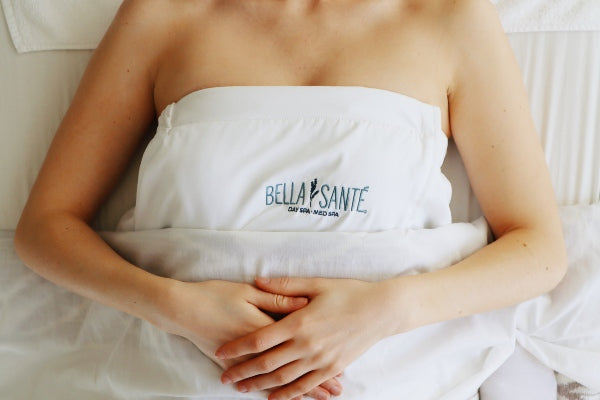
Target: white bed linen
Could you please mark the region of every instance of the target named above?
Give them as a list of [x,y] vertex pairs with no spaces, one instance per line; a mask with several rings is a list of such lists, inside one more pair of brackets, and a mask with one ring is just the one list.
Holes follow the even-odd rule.
[[533,118],[540,135],[558,201],[561,205],[588,204],[600,200],[600,32],[586,33],[578,32],[564,33],[551,32],[532,35],[521,33],[508,35],[510,42],[519,61],[529,95]]
[[[155,399],[190,396],[194,391],[219,390],[224,397],[214,394],[211,399],[230,399],[235,393],[216,383],[220,370],[197,352],[189,342],[160,332],[149,324],[76,296],[40,278],[22,264],[14,252],[11,231],[0,233],[0,284],[4,289],[0,294],[0,345],[3,355],[0,359],[0,397],[4,399],[38,399],[55,400],[68,398],[95,399],[146,399],[149,392],[156,393]],[[575,206],[561,210],[568,251],[570,270],[564,282],[549,295],[531,301],[515,314],[519,329],[508,328],[525,348],[566,375],[598,390],[600,373],[597,367],[600,354],[599,317],[597,311],[600,306],[600,252],[595,243],[600,234],[600,203],[592,206]],[[224,232],[219,234],[198,231],[188,235],[188,230],[171,229],[107,234],[113,244],[119,244],[128,255],[156,272],[186,274],[184,266],[192,259],[198,266],[206,262],[207,269],[195,268],[193,278],[220,276],[222,270],[210,269],[212,257],[223,257],[213,244],[225,240],[229,248],[234,239],[247,267],[246,279],[253,277],[256,271],[267,271],[271,260],[259,258],[251,245],[257,238],[251,235],[246,237]],[[419,348],[405,354],[414,377],[431,390],[450,375],[419,375],[414,368],[424,368],[447,343],[462,343],[461,351],[469,349],[478,361],[489,358],[490,364],[469,366],[466,371],[478,371],[478,375],[461,381],[453,396],[442,397],[463,399],[471,395],[461,391],[470,386],[475,388],[511,350],[514,342],[502,351],[481,353],[477,346],[482,340],[503,343],[508,332],[500,325],[490,337],[446,335],[446,340],[430,342],[438,348]],[[376,247],[374,258],[359,244],[370,238],[360,234],[341,234],[351,241],[332,240],[334,247],[319,239],[323,257],[310,257],[309,262],[337,259],[337,250],[349,251],[361,261],[375,263],[378,257],[394,254]],[[173,241],[180,245],[183,238],[206,237],[207,242],[194,240],[194,246],[185,246],[191,251],[177,255],[163,252]],[[277,232],[271,239],[262,241],[287,255],[298,256],[302,249],[289,253],[289,242]],[[459,332],[482,328],[486,315],[454,322]],[[478,226],[465,224],[447,227],[472,234],[458,236],[470,243]],[[407,336],[408,343],[419,341],[419,336],[435,335],[436,324]],[[450,363],[436,363],[439,373],[451,365],[458,354],[441,352],[440,359]],[[436,257],[425,247],[429,240],[421,238],[420,254],[425,257]],[[389,245],[390,232],[373,239],[381,246]],[[437,239],[442,231],[415,232]],[[352,367],[344,384],[352,388]],[[165,270],[164,257],[171,257],[170,269]],[[234,398],[261,398],[236,393]],[[440,245],[441,252],[457,247]],[[148,245],[153,237],[160,248]],[[504,318],[493,318],[494,323],[507,322]],[[506,316],[513,311],[507,309],[498,312]],[[239,266],[234,253],[230,261]],[[411,399],[428,398],[410,394]],[[400,398],[380,396],[382,400]],[[197,257],[197,251],[209,258]],[[293,263],[282,263],[286,269]],[[237,269],[238,278],[245,278]]]
[[[282,232],[210,231],[198,229],[169,229],[106,233],[103,237],[126,258],[160,275],[187,281],[217,279],[251,282],[255,276],[310,276],[352,278],[375,281],[403,274],[409,274],[437,269],[454,263],[486,244],[487,228],[482,219],[473,224],[451,224],[440,228],[403,231],[363,232]],[[399,398],[461,400],[471,397],[485,379],[509,357],[514,347],[514,313],[511,309],[429,326],[402,335],[386,338],[345,369],[342,379],[344,393],[339,400],[379,399],[390,400]],[[215,371],[204,380],[196,374],[195,381],[202,381],[206,395],[219,393],[224,389],[212,378],[219,373]]]
[[600,30],[600,3],[594,0],[492,0],[501,16],[504,29],[508,32],[564,31],[585,31]]
[[[115,399],[186,398],[227,399],[264,398],[264,394],[242,395],[219,383],[219,368],[200,353],[187,341],[161,332],[149,324],[71,294],[39,278],[20,263],[11,249],[10,235],[6,235],[1,283],[5,286],[10,282],[10,290],[1,295],[2,322],[0,326],[0,346],[5,354],[0,361],[0,395],[8,399],[54,399],[75,397],[87,399],[103,395]],[[250,281],[256,274],[280,273],[295,269],[300,262],[306,274],[362,274],[376,279],[406,269],[412,263],[434,266],[435,262],[455,260],[467,254],[473,245],[484,245],[486,237],[485,224],[462,224],[435,230],[414,232],[398,244],[399,232],[371,234],[324,233],[317,236],[311,233],[223,232],[182,229],[170,229],[106,234],[106,238],[151,271],[189,280],[215,278]],[[472,320],[455,323],[454,338],[446,332],[438,339],[435,329],[427,328],[395,340],[413,344],[404,350],[392,345],[394,341],[386,340],[372,350],[376,358],[364,356],[361,369],[347,368],[344,379],[346,395],[340,399],[365,398],[350,395],[364,392],[369,377],[376,377],[370,388],[377,390],[375,398],[384,400],[399,398],[383,390],[401,377],[391,377],[381,369],[381,359],[402,351],[407,375],[405,384],[391,386],[414,394],[413,398],[440,398],[440,390],[450,392],[445,398],[462,400],[471,396],[485,377],[507,357],[511,350],[510,329],[499,322],[507,320],[493,318],[494,334],[485,337]],[[436,356],[436,365],[445,367],[433,386],[427,383],[429,377],[415,373],[414,367],[430,365]],[[470,343],[482,337],[496,350],[483,353]],[[397,259],[407,260],[410,252],[412,262],[399,266]],[[469,383],[453,389],[453,383],[466,379]],[[352,260],[352,264],[343,265],[342,259]],[[436,243],[436,252],[431,251],[431,243]],[[460,237],[466,247],[456,242]],[[224,246],[234,251],[222,252]],[[142,249],[153,250],[152,255]]]

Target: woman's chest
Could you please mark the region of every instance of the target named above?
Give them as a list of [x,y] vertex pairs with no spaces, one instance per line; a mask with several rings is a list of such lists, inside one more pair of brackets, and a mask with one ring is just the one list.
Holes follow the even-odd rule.
[[448,64],[443,44],[439,35],[419,25],[417,21],[404,20],[400,17],[375,18],[366,16],[362,20],[354,15],[274,20],[251,18],[241,13],[216,13],[206,22],[184,29],[177,43],[168,50],[159,66],[155,88],[155,99],[158,111],[196,89],[218,86],[273,85],[364,86],[385,89],[405,94],[425,102],[439,106],[442,111],[442,126],[447,127],[447,88],[451,73],[444,66]]

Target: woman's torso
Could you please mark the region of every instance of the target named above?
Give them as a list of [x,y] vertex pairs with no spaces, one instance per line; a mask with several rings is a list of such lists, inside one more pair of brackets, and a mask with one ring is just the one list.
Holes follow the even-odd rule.
[[450,132],[448,113],[448,89],[452,76],[452,53],[447,36],[444,15],[449,12],[445,1],[418,2],[399,0],[338,0],[329,2],[304,0],[220,0],[179,2],[165,10],[165,18],[171,24],[156,71],[154,95],[157,112],[195,90],[217,86],[280,85],[365,86],[398,92],[439,107],[442,112],[442,129],[448,136]]
[[[161,117],[158,132],[145,157],[140,173],[135,228],[144,229],[172,226],[219,229],[284,230],[368,230],[401,229],[440,225],[449,222],[447,182],[438,170],[445,151],[445,134],[449,133],[447,93],[451,75],[439,7],[411,5],[401,0],[315,3],[313,9],[297,0],[255,0],[243,1],[227,0],[210,2],[183,2],[164,19],[177,22],[160,44],[164,49],[157,65],[154,92],[156,111]],[[232,161],[261,159],[266,149],[291,162],[273,169],[271,165],[245,173],[249,169]],[[247,119],[248,109],[265,114],[279,105],[270,98],[273,92],[277,98],[292,97],[285,110],[299,109],[298,115],[254,115]],[[242,107],[241,103],[220,121],[213,119],[210,109],[229,109],[228,104],[236,103],[236,91],[257,100]],[[353,210],[342,203],[354,187],[371,190],[362,192],[365,203]],[[307,157],[298,157],[297,139],[289,137],[294,131],[306,144],[301,153]],[[328,218],[304,217],[301,210],[326,212]],[[307,200],[313,190],[323,195],[318,207]],[[332,167],[332,160],[355,160],[341,169]],[[313,116],[301,112],[314,97]],[[370,108],[379,121],[357,115]],[[319,86],[323,89],[292,91],[295,86]],[[234,174],[243,185],[224,185]],[[303,184],[306,197],[292,202],[286,197],[299,196]],[[228,137],[236,137],[221,149],[216,144]],[[240,86],[248,87],[248,91],[226,90]],[[179,114],[190,120],[179,125]],[[231,143],[241,144],[232,154]],[[203,88],[224,88],[213,93]],[[368,198],[370,212],[363,212]],[[260,88],[274,87],[266,92]],[[283,145],[290,139],[293,145]]]

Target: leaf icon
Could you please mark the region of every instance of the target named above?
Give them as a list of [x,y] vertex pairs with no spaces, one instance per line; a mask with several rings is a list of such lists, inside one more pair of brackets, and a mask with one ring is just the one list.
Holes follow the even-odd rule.
[[319,192],[320,191],[316,189],[318,181],[316,177],[311,183],[310,202],[310,206],[312,209],[312,202],[313,198],[317,196]]

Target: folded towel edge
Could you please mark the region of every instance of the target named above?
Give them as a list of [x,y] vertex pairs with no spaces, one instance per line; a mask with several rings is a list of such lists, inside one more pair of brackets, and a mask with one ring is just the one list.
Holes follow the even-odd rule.
[[12,39],[13,45],[18,53],[23,53],[29,51],[22,38],[21,33],[18,28],[14,9],[10,0],[1,0],[1,3],[6,22],[10,35]]

